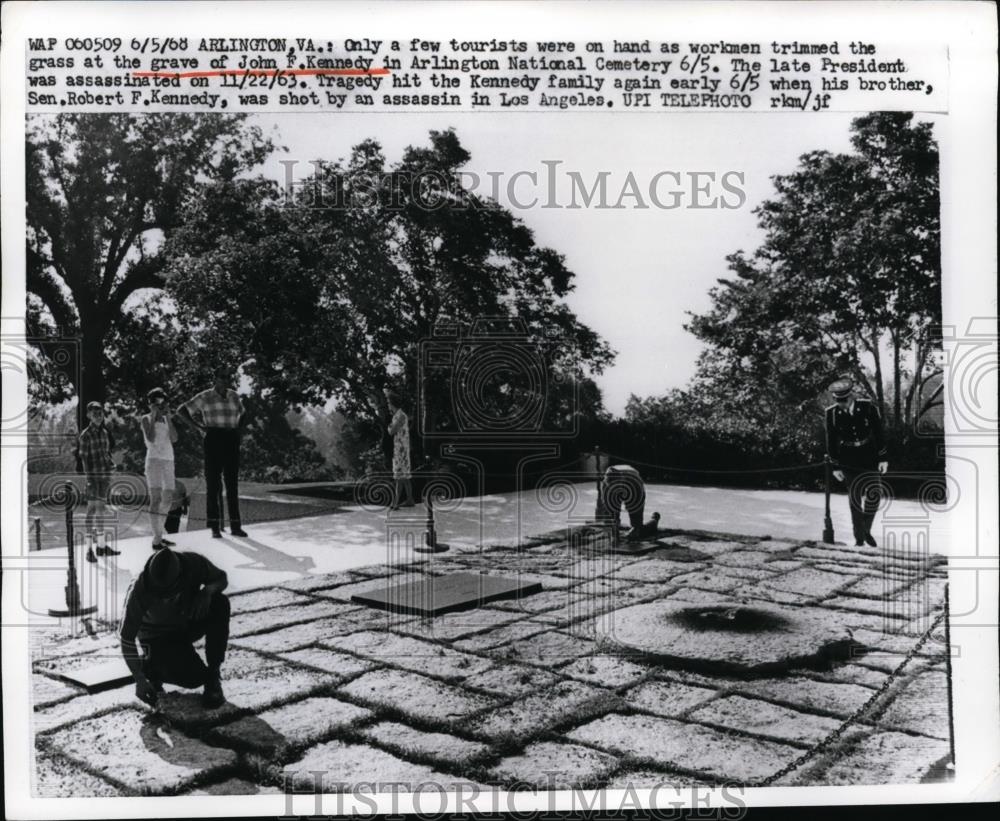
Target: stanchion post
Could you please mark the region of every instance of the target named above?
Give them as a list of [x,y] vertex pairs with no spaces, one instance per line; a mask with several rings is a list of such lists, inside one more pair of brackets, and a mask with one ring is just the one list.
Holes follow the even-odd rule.
[[[432,551],[437,549],[437,543],[433,505],[433,494],[429,492],[425,482],[424,495],[427,511],[427,515],[425,537],[425,546]],[[430,457],[425,457],[424,465],[427,470],[430,466]]]
[[40,517],[34,517],[33,525],[35,540],[35,547],[36,551],[41,551],[41,521]]
[[65,588],[65,594],[66,606],[65,610],[57,609],[49,609],[49,615],[55,617],[77,617],[91,614],[97,611],[96,605],[86,607],[82,606],[81,595],[75,564],[75,537],[73,520],[76,503],[76,487],[72,482],[66,482],[63,488],[65,497],[65,516],[68,556],[67,584]]
[[595,509],[595,520],[599,522],[603,519],[603,509],[601,496],[602,490],[602,476],[600,459],[601,455],[600,447],[595,445],[593,452],[595,467],[596,496]]
[[823,534],[822,539],[824,543],[833,544],[835,538],[830,509],[831,477],[831,461],[829,455],[825,453],[824,458],[825,507],[825,513]]

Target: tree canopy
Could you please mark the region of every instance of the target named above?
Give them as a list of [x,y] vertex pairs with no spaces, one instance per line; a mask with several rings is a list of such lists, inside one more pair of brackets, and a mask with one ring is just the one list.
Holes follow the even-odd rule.
[[[89,401],[108,399],[108,380],[117,381],[114,370],[126,362],[136,363],[137,350],[154,341],[163,325],[132,310],[128,301],[145,289],[160,289],[164,283],[162,240],[184,221],[187,198],[195,187],[220,179],[230,179],[262,162],[274,146],[241,116],[169,114],[66,115],[29,118],[26,145],[28,331],[31,337],[72,336],[80,340],[81,360],[68,374],[81,408]],[[154,368],[156,357],[142,359],[143,364]]]
[[[882,407],[893,427],[912,426],[929,403],[918,401],[923,387],[940,373],[930,361],[941,319],[941,294],[938,155],[930,124],[915,122],[909,113],[875,113],[854,119],[851,129],[852,154],[813,151],[802,156],[794,172],[771,177],[777,194],[754,209],[765,241],[751,254],[739,250],[727,257],[730,274],[710,290],[712,306],[705,314],[692,315],[686,328],[707,344],[691,386],[660,401],[690,419],[700,419],[723,434],[738,435],[743,428],[757,429],[762,442],[774,436],[815,438],[826,387],[839,375],[848,374]],[[631,413],[646,418],[651,411],[650,401],[635,401]]]

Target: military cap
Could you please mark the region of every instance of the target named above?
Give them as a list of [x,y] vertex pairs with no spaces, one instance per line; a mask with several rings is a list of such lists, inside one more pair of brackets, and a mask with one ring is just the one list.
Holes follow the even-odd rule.
[[87,407],[87,411],[95,409],[104,410],[104,406],[101,402],[97,401],[92,401],[88,403]]
[[155,387],[147,393],[147,398],[151,400],[158,396],[164,398],[166,397],[166,393],[163,388],[159,387]]
[[848,379],[838,379],[830,385],[829,389],[832,395],[836,398],[844,398],[850,396],[853,390],[853,383]]

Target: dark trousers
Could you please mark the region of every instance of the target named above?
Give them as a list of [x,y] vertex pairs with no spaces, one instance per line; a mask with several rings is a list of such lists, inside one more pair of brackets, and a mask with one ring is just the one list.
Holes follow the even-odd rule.
[[[229,598],[220,592],[212,596],[209,612],[205,619],[192,623],[182,631],[146,641],[139,640],[145,652],[143,663],[146,676],[152,680],[194,689],[205,684],[210,672],[217,673],[224,660],[229,638],[230,606]],[[207,664],[203,662],[192,645],[203,637],[206,641],[205,653]]]
[[856,542],[863,541],[870,535],[872,526],[881,498],[881,483],[877,467],[877,458],[864,453],[849,454],[847,459],[842,459],[839,468],[844,474],[851,515],[854,538]]
[[207,523],[209,527],[215,529],[220,527],[220,502],[223,482],[224,482],[231,528],[239,528],[241,524],[238,494],[239,445],[239,429],[209,428],[206,432],[204,443],[204,458],[206,477],[206,487]]
[[644,484],[640,477],[630,474],[619,474],[603,480],[601,488],[601,494],[602,518],[610,519],[616,523],[620,523],[620,514],[623,506],[628,513],[631,527],[641,528],[643,521],[645,494]]

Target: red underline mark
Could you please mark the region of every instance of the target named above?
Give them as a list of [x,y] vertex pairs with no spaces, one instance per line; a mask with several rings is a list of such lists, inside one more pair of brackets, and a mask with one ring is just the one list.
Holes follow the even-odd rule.
[[143,77],[180,78],[178,79],[223,76],[274,76],[297,75],[322,75],[355,76],[386,75],[391,73],[389,69],[383,68],[373,68],[369,69],[262,69],[197,71],[189,72],[132,72],[133,77]]

